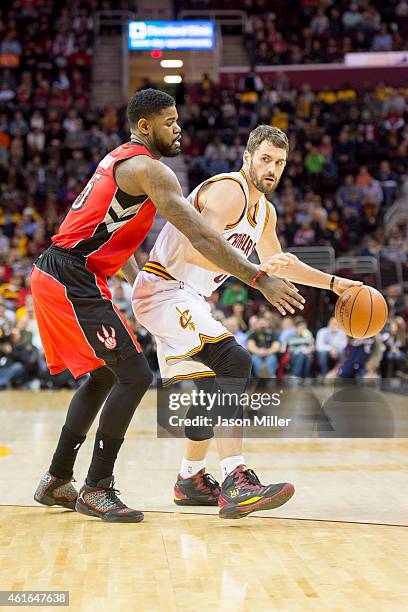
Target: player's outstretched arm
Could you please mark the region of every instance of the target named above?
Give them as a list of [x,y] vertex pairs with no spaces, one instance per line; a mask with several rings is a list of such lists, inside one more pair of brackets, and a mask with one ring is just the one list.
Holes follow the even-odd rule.
[[[270,213],[268,223],[260,240],[257,246],[257,252],[261,262],[260,269],[264,270],[269,274],[271,269],[273,273],[282,278],[311,287],[326,289],[332,288],[335,293],[341,295],[345,290],[354,285],[362,285],[362,282],[346,279],[339,277],[334,277],[333,287],[331,287],[331,283],[333,276],[303,263],[296,257],[292,254],[283,254],[276,232],[276,212],[273,206],[270,204]],[[271,268],[271,264],[276,256],[280,257],[283,255],[289,256],[292,260],[285,265],[282,265],[278,270]]]
[[[210,227],[206,223],[182,195],[182,190],[174,173],[165,164],[147,157],[138,158],[138,163],[133,165],[126,163],[121,164],[116,172],[116,180],[120,187],[129,193],[137,194],[143,190],[155,204],[159,212],[188,238],[194,247],[221,270],[235,276],[247,284],[251,282],[259,272],[259,268],[246,260],[231,247],[226,240]],[[270,303],[274,306],[284,315],[287,311],[293,313],[295,308],[303,309],[304,300],[293,285],[284,280],[275,277],[261,276],[256,285]],[[136,185],[141,190],[137,192],[133,191]],[[130,176],[125,175],[130,172]]]

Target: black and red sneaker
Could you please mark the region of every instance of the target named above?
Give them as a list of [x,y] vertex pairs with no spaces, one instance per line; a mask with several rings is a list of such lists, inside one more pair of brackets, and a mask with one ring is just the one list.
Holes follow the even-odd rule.
[[221,489],[219,483],[214,479],[212,475],[205,473],[205,467],[191,477],[187,478],[183,478],[179,475],[176,483],[174,487],[174,503],[178,505],[184,505],[193,506],[197,505],[206,506],[217,506]]
[[61,506],[73,510],[75,510],[76,501],[78,494],[76,489],[72,484],[73,479],[60,479],[46,472],[42,478],[34,494],[34,500],[41,504],[48,506]]
[[254,471],[248,468],[244,465],[240,465],[229,474],[222,484],[218,503],[219,507],[219,514],[220,518],[238,519],[246,516],[255,511],[274,509],[286,503],[294,494],[294,486],[289,483],[283,483],[266,485],[262,485]]
[[142,521],[145,518],[142,512],[129,508],[119,499],[118,495],[120,492],[114,488],[114,479],[112,475],[101,480],[94,486],[90,486],[85,484],[81,487],[76,504],[76,511],[86,515],[100,518],[108,522],[133,523]]

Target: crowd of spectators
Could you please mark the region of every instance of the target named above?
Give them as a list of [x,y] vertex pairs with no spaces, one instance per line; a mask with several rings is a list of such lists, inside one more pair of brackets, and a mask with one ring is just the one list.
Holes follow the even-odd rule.
[[0,314],[0,389],[10,384],[42,386],[75,386],[74,382],[67,372],[51,379],[46,368],[30,295],[29,275],[33,261],[49,245],[50,237],[56,232],[67,207],[81,190],[104,152],[120,144],[125,136],[117,133],[118,123],[124,124],[123,110],[105,109],[99,112],[90,108],[91,70],[94,36],[94,20],[96,11],[120,8],[122,3],[108,0],[28,2],[23,0],[2,3],[0,10]]
[[246,15],[244,22],[244,39],[250,65],[283,65],[289,64],[342,62],[345,54],[350,52],[373,51],[396,51],[408,49],[408,0],[391,0],[387,2],[380,0],[290,0],[272,3],[267,0],[242,0],[239,4],[233,0],[177,0],[175,10],[191,9],[244,11]]
[[262,0],[247,0],[244,2],[251,17],[245,21],[245,43],[251,63],[259,65],[343,62],[344,55],[349,52],[407,50],[408,5],[406,0],[385,3],[373,0],[349,0],[338,2],[305,0],[301,2],[302,10],[290,10],[286,2],[270,5]]
[[[218,87],[205,74],[200,84],[187,90],[178,101],[183,124],[183,147],[189,169],[191,188],[211,175],[240,169],[248,131],[262,123],[272,124],[288,132],[290,147],[289,160],[278,192],[271,197],[278,212],[278,232],[283,246],[332,245],[339,254],[361,245],[361,235],[374,235],[383,243],[383,216],[398,195],[400,179],[408,170],[408,88],[396,89],[383,84],[371,89],[363,83],[359,89],[348,85],[337,91],[328,87],[314,92],[306,82],[299,91],[293,88],[287,74],[279,74],[272,80],[250,72],[238,85],[231,78]],[[387,239],[400,248],[406,248],[406,233],[400,227]]]
[[[90,73],[93,39],[93,18],[96,8],[109,10],[111,2],[26,2],[20,0],[3,12],[0,22],[0,55],[18,58],[14,66],[0,67],[0,389],[12,384],[48,387],[77,385],[67,372],[51,378],[46,368],[30,295],[29,275],[33,261],[48,246],[67,209],[89,179],[102,155],[128,139],[125,106],[98,109],[90,101]],[[180,87],[175,93],[184,134],[183,148],[192,188],[200,181],[217,172],[239,169],[248,132],[259,123],[271,123],[287,131],[290,141],[290,160],[278,192],[272,197],[279,217],[278,232],[282,245],[333,245],[338,253],[351,252],[374,255],[386,245],[406,252],[406,229],[398,226],[385,237],[382,217],[398,195],[408,156],[407,91],[381,85],[375,88],[312,91],[306,84],[297,92],[283,73],[270,83],[250,73],[238,84],[230,82],[217,86],[205,75],[199,84]],[[301,322],[294,327],[300,332],[284,342],[276,336],[290,332],[266,310],[244,286],[228,284],[214,300],[214,309],[242,345],[254,348],[254,373],[291,371],[300,376],[322,375],[332,366],[333,354],[321,358],[310,334]],[[117,278],[111,280],[114,300],[132,322],[153,370],[158,370],[153,338],[133,320],[127,283]],[[385,343],[392,364],[383,371],[402,371],[401,358],[406,345],[394,339],[392,323]],[[388,300],[393,317],[406,314],[408,304],[398,287],[389,287]],[[140,264],[148,257],[143,247],[137,254]],[[259,334],[267,332],[273,340],[259,342]]]

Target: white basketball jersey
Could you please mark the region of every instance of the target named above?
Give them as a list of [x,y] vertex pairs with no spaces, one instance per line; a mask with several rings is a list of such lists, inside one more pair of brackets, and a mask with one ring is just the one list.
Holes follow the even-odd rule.
[[[209,296],[227,279],[229,275],[210,271],[195,265],[186,262],[184,256],[185,236],[168,221],[161,231],[149,256],[149,260],[142,270],[169,280],[174,279],[182,281],[199,293],[205,296]],[[216,175],[198,185],[187,198],[191,205],[198,209],[197,201],[199,193],[203,186],[213,182],[229,179],[238,182],[242,187],[245,197],[245,206],[239,221],[226,227],[223,235],[234,249],[243,257],[247,259],[252,253],[260,239],[269,218],[270,206],[265,197],[261,197],[254,208],[253,216],[249,212],[249,190],[243,171]]]

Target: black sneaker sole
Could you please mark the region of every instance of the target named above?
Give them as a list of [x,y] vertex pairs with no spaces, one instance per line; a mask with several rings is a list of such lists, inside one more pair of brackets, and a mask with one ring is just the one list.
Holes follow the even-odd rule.
[[54,506],[63,507],[70,510],[75,511],[76,509],[76,501],[71,502],[65,501],[56,501],[53,497],[45,495],[40,499],[34,496],[34,501],[45,506],[50,507]]
[[107,513],[101,513],[95,510],[88,507],[87,505],[77,502],[75,508],[78,513],[97,518],[101,519],[105,522],[116,523],[137,523],[143,521],[144,517],[143,513],[133,513],[132,517],[130,514],[126,515],[110,515]]
[[291,499],[295,491],[293,485],[287,483],[277,494],[271,497],[266,497],[252,504],[248,510],[248,506],[239,506],[235,504],[226,505],[219,510],[219,517],[223,519],[238,519],[243,518],[256,511],[275,509],[281,506]]

